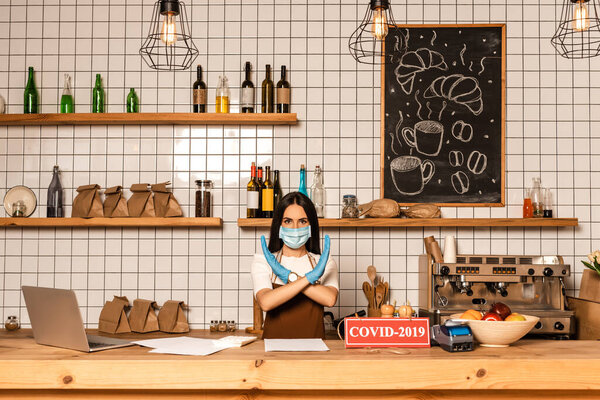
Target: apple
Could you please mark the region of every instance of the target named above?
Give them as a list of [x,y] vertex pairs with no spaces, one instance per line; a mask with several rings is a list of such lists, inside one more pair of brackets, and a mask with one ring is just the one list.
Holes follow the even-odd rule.
[[460,319],[477,320],[481,320],[482,318],[482,314],[478,311],[471,309],[470,309],[466,311],[461,315]]
[[503,320],[511,314],[511,310],[510,309],[506,304],[499,302],[494,304],[493,304],[489,311],[490,313],[494,313],[499,315],[501,318]]
[[518,313],[513,313],[504,319],[504,321],[526,321],[526,318],[522,315]]
[[390,318],[393,316],[394,312],[394,307],[393,305],[385,304],[381,306],[381,313],[383,318]]
[[483,316],[482,320],[487,321],[502,321],[502,317],[496,313],[492,312],[488,312]]

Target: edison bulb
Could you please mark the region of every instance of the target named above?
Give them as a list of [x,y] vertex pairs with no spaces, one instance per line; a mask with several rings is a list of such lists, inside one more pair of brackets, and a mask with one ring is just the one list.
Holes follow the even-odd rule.
[[177,41],[176,26],[175,20],[175,16],[172,12],[165,15],[161,32],[161,39],[166,45],[171,46]]
[[379,40],[383,40],[387,36],[388,32],[388,25],[385,10],[384,8],[378,8],[373,11],[373,18],[372,23],[371,32],[374,37]]
[[574,6],[573,25],[573,29],[579,31],[583,31],[588,29],[590,24],[589,19],[588,9],[587,8],[584,0],[579,0]]

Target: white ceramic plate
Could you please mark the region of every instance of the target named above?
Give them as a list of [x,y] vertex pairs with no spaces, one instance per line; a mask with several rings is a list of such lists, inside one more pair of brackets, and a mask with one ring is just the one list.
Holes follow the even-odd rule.
[[4,207],[9,217],[12,217],[13,212],[12,208],[14,203],[20,200],[24,202],[26,208],[23,216],[28,217],[33,214],[36,208],[37,204],[37,200],[35,195],[33,191],[29,188],[25,186],[20,185],[12,188],[5,194],[4,199]]

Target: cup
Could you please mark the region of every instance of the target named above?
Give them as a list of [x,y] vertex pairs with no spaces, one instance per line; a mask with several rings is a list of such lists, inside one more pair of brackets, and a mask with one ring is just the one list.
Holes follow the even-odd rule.
[[409,146],[415,148],[420,154],[431,156],[437,156],[440,152],[442,146],[443,140],[444,127],[440,122],[429,120],[426,120],[415,123],[414,128],[408,127],[402,128],[402,135],[405,141]]
[[443,259],[445,263],[456,263],[456,241],[454,236],[446,236],[444,242],[444,246]]
[[[435,173],[435,166],[433,162],[429,160],[422,161],[418,157],[412,156],[401,156],[392,160],[390,164],[392,179],[396,188],[401,194],[408,195],[415,195],[421,193],[426,185]],[[428,173],[424,173],[428,167]]]

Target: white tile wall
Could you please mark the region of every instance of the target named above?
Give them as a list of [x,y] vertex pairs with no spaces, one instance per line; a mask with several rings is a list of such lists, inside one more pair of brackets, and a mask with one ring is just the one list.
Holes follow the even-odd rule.
[[[242,65],[248,60],[255,66],[253,81],[259,85],[264,76],[264,65],[288,65],[294,111],[301,121],[295,127],[110,126],[0,128],[0,197],[13,185],[25,184],[34,190],[40,202],[34,216],[45,216],[46,191],[54,163],[60,165],[69,206],[76,186],[93,182],[104,186],[170,180],[186,215],[192,215],[195,179],[214,180],[214,215],[224,218],[224,229],[0,229],[0,306],[3,318],[14,313],[28,321],[19,289],[22,283],[75,288],[87,326],[95,327],[103,302],[117,294],[158,300],[181,299],[190,305],[189,319],[193,328],[203,328],[210,319],[235,319],[243,326],[251,323],[251,282],[248,269],[261,231],[237,229],[236,218],[245,215],[244,188],[252,161],[280,168],[284,191],[296,188],[300,163],[323,166],[327,191],[326,216],[338,217],[341,194],[356,193],[361,203],[379,196],[379,70],[355,62],[347,52],[347,39],[363,15],[368,1],[264,0],[233,1],[189,0],[192,30],[213,101],[218,75],[227,74],[232,90],[232,111],[237,112]],[[555,192],[557,216],[580,218],[580,228],[512,229],[501,228],[387,229],[326,230],[333,240],[333,254],[340,266],[341,293],[333,312],[344,315],[367,304],[360,290],[367,265],[374,264],[391,284],[393,300],[417,302],[417,257],[422,251],[422,236],[456,234],[460,252],[495,253],[557,253],[563,255],[577,273],[567,282],[572,294],[578,286],[582,267],[579,261],[590,249],[600,247],[599,196],[600,161],[595,150],[600,144],[599,126],[600,58],[576,61],[560,59],[549,44],[561,6],[554,0],[526,1],[429,0],[392,3],[398,23],[507,23],[507,207],[444,209],[445,217],[519,217],[523,190],[536,175]],[[72,74],[77,112],[89,111],[94,73],[102,73],[110,112],[121,112],[129,87],[136,87],[143,112],[190,111],[192,71],[172,73],[149,70],[137,54],[153,7],[151,0],[4,0],[0,6],[0,93],[7,101],[9,113],[20,113],[27,66],[35,66],[42,112],[57,112],[63,73]]]

